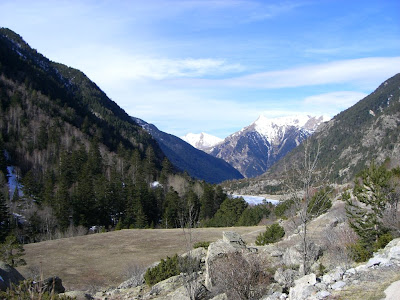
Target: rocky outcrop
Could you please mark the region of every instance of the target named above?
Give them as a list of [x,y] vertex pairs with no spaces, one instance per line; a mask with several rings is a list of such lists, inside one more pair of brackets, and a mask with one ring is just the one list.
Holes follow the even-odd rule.
[[235,232],[228,231],[223,233],[223,239],[210,244],[208,248],[207,255],[205,261],[206,272],[205,279],[205,286],[210,290],[212,289],[214,282],[214,270],[213,266],[218,259],[225,256],[227,254],[231,253],[256,251],[255,248],[248,248],[240,235]]
[[0,262],[0,289],[1,291],[5,291],[11,284],[17,285],[19,282],[24,280],[24,278],[16,269],[5,263],[1,261]]
[[349,289],[360,284],[360,282],[369,280],[373,275],[372,273],[383,273],[390,269],[397,273],[400,271],[400,238],[397,238],[389,243],[385,248],[374,254],[374,255],[367,263],[346,270],[341,267],[339,267],[317,279],[316,274],[309,274],[297,280],[295,280],[294,285],[290,290],[288,299],[293,300],[301,300],[310,299],[308,300],[325,299],[332,294],[339,293],[344,288]]

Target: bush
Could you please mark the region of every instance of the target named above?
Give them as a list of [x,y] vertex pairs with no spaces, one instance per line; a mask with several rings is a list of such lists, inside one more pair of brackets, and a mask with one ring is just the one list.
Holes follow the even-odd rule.
[[158,265],[154,267],[147,270],[144,276],[145,281],[147,285],[151,286],[170,277],[178,275],[183,272],[183,273],[187,273],[194,272],[198,271],[200,267],[200,263],[197,259],[189,257],[188,256],[183,258],[175,254],[172,258],[168,257],[166,259],[162,259]]
[[193,245],[193,247],[194,249],[202,247],[206,249],[207,249],[211,242],[209,241],[200,241],[202,242],[198,242]]
[[266,226],[266,230],[264,233],[260,233],[257,237],[255,241],[256,245],[260,246],[272,243],[274,243],[280,240],[285,234],[284,228],[275,222],[274,224],[270,225],[271,226]]
[[276,217],[285,219],[286,218],[285,214],[286,212],[293,204],[294,203],[293,200],[288,200],[281,202],[275,206],[274,213]]
[[360,241],[356,241],[358,242],[349,245],[348,248],[351,256],[354,260],[356,262],[364,262],[368,260],[368,259],[372,257],[372,251],[369,251]]

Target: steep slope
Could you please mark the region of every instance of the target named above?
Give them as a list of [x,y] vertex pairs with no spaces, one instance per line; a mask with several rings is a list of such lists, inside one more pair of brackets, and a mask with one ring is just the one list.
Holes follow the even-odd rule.
[[180,138],[183,140],[199,150],[204,150],[214,146],[222,142],[224,140],[219,138],[203,132],[199,134],[189,133],[182,137]]
[[[112,101],[88,78],[80,71],[51,61],[30,47],[20,36],[8,29],[1,28],[0,36],[0,192],[13,201],[8,205],[12,214],[23,214],[29,226],[18,231],[20,240],[37,241],[45,235],[50,236],[57,230],[65,231],[70,225],[81,225],[88,227],[93,225],[114,226],[118,220],[115,216],[123,216],[132,223],[137,222],[139,212],[142,222],[136,226],[144,227],[159,221],[162,207],[153,204],[156,200],[148,189],[150,183],[160,177],[162,161],[165,157],[157,142]],[[7,170],[15,170],[16,177],[21,184],[22,193],[9,193],[7,187]],[[51,233],[42,226],[44,219],[52,219]],[[133,196],[140,195],[140,201],[133,202]],[[29,224],[31,218],[35,219]]]
[[268,119],[261,115],[255,122],[239,131],[229,136],[222,143],[205,150],[212,155],[224,159],[237,169],[246,177],[254,177],[262,174],[277,161],[302,142],[306,138],[311,135],[318,126],[325,120],[324,117],[296,116],[272,119]]
[[161,148],[170,161],[177,167],[183,171],[187,171],[192,177],[212,183],[219,183],[226,180],[237,179],[243,178],[239,171],[235,169],[225,161],[207,154],[204,152],[195,148],[186,142],[175,136],[161,131],[155,126],[137,118],[133,118],[136,122],[152,135],[158,142]]
[[[311,147],[315,147],[319,143],[321,147],[321,152],[318,162],[320,167],[330,167],[330,182],[343,183],[351,181],[358,172],[365,168],[366,164],[374,160],[379,164],[389,158],[394,165],[399,165],[400,149],[400,74],[397,74],[383,83],[372,93],[351,107],[337,115],[331,120],[323,125],[310,137]],[[276,179],[282,178],[285,164],[289,166],[302,158],[303,146],[296,148],[263,175],[246,182],[238,182],[229,188],[255,193],[270,192],[278,189]]]

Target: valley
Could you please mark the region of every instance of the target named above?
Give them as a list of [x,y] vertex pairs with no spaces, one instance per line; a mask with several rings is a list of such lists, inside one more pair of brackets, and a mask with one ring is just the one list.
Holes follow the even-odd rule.
[[[42,270],[44,278],[57,275],[63,280],[63,284],[67,290],[87,290],[93,288],[99,290],[118,285],[130,277],[136,269],[142,271],[147,267],[160,260],[177,253],[182,254],[187,251],[184,233],[182,229],[132,229],[67,238],[25,245],[25,253],[24,258],[27,262],[27,266],[22,266],[17,269],[26,277],[39,276]],[[192,230],[193,242],[214,241],[221,238],[223,231],[229,231],[233,230],[241,234],[248,243],[253,243],[260,231],[264,230],[264,225],[254,227],[216,228],[198,228]]]

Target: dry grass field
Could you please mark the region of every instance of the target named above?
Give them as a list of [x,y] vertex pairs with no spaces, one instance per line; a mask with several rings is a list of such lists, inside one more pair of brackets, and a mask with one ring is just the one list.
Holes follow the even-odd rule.
[[[41,269],[44,277],[57,275],[63,280],[63,284],[67,290],[85,290],[89,288],[116,286],[127,278],[127,272],[137,267],[145,267],[165,257],[186,252],[185,239],[182,229],[147,229],[141,230],[133,229],[61,239],[25,245],[25,257],[27,265],[17,268],[25,276],[31,276],[32,272],[37,272]],[[222,231],[235,231],[241,234],[244,240],[249,244],[254,242],[256,237],[261,231],[266,230],[264,226],[250,227],[212,228],[205,228],[193,229],[193,241],[215,241],[222,238]]]

